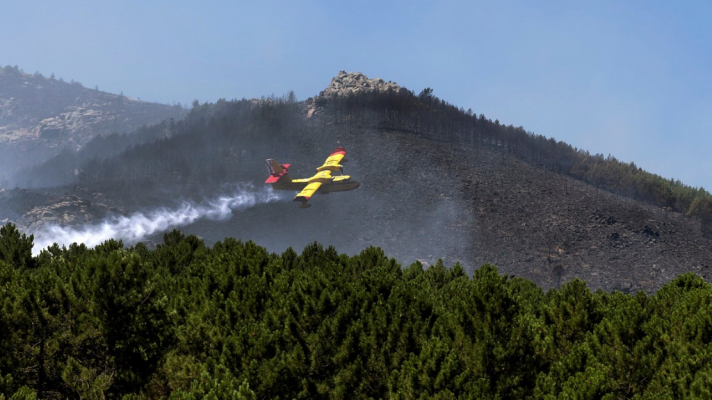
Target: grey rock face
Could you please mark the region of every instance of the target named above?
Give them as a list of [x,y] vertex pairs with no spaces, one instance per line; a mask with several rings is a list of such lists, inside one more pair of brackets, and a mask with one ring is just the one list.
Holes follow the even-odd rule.
[[360,72],[354,72],[348,73],[342,70],[332,79],[330,84],[325,90],[320,93],[320,96],[328,98],[336,96],[343,96],[365,92],[380,91],[384,92],[389,90],[400,91],[401,87],[395,83],[390,81],[386,82],[380,78],[376,78],[370,79]]
[[329,85],[314,98],[310,98],[306,100],[307,110],[307,116],[310,117],[318,113],[318,108],[320,104],[324,104],[328,99],[336,97],[343,97],[355,94],[365,93],[377,91],[382,92],[393,91],[401,93],[408,90],[393,82],[387,81],[377,77],[372,79],[359,72],[348,72],[341,70],[331,81]]

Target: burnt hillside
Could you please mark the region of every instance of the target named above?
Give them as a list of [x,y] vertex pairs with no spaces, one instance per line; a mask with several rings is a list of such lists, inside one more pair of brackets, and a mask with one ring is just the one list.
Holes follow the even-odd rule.
[[[387,254],[407,263],[418,259],[431,264],[441,257],[448,266],[460,261],[468,270],[490,261],[506,273],[527,277],[548,288],[580,276],[594,288],[653,291],[679,273],[693,271],[707,277],[712,261],[712,242],[708,236],[711,199],[706,191],[667,180],[611,158],[594,155],[453,106],[433,96],[427,88],[418,95],[389,83],[380,82],[389,89],[352,92],[329,90],[302,103],[289,97],[196,104],[184,120],[161,126],[161,139],[134,145],[115,155],[95,139],[80,157],[74,158],[63,168],[60,162],[51,169],[63,176],[65,187],[46,190],[46,196],[76,196],[74,207],[62,212],[69,217],[77,208],[84,216],[64,219],[70,222],[95,220],[111,209],[124,213],[171,204],[185,198],[201,199],[232,183],[251,181],[261,186],[266,176],[263,160],[270,157],[291,165],[292,176],[308,176],[335,146],[344,145],[348,150],[346,172],[363,185],[353,192],[314,196],[311,209],[299,210],[289,201],[294,193],[285,193],[281,202],[259,205],[236,214],[227,222],[202,220],[181,229],[212,243],[228,236],[253,241],[275,252],[290,246],[300,249],[315,240],[354,255],[369,245],[381,246]],[[6,215],[21,215],[21,226],[41,226],[45,215],[58,215],[45,204],[25,211],[10,207]],[[380,84],[368,79],[339,74],[340,88]]]

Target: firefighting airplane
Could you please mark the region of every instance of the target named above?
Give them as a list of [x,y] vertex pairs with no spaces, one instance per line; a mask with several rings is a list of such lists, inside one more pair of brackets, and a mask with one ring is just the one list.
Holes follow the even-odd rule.
[[[322,166],[316,168],[317,173],[312,177],[304,179],[292,179],[288,174],[288,170],[291,164],[279,164],[273,159],[265,159],[270,175],[264,183],[271,184],[273,189],[278,190],[291,190],[299,192],[293,200],[301,202],[300,208],[306,208],[312,205],[307,203],[314,193],[318,191],[323,194],[327,194],[331,192],[353,190],[359,187],[361,183],[351,180],[349,175],[343,175],[343,166],[339,162],[347,162],[344,158],[346,154],[344,147],[338,147],[331,153]],[[338,170],[342,175],[332,176],[332,172],[337,172]]]

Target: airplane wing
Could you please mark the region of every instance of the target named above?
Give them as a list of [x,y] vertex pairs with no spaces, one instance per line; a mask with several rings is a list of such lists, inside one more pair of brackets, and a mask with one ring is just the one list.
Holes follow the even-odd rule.
[[344,147],[337,147],[329,156],[321,167],[317,168],[317,171],[329,170],[332,171],[338,171],[342,170],[343,166],[339,164],[345,156],[346,152]]
[[309,206],[306,203],[320,187],[323,183],[319,181],[314,182],[310,183],[302,190],[296,195],[293,201],[298,201],[302,203],[302,207],[301,205],[300,208],[305,208]]

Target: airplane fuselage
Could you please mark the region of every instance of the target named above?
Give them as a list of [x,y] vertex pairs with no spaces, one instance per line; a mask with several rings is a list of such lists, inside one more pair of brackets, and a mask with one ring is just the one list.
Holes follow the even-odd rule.
[[[360,186],[359,182],[350,180],[350,176],[345,175],[343,176],[335,176],[332,180],[323,182],[319,190],[320,192],[325,193],[354,190]],[[302,191],[309,183],[309,179],[294,179],[287,181],[286,179],[282,179],[272,184],[272,188],[275,190],[279,190]]]

